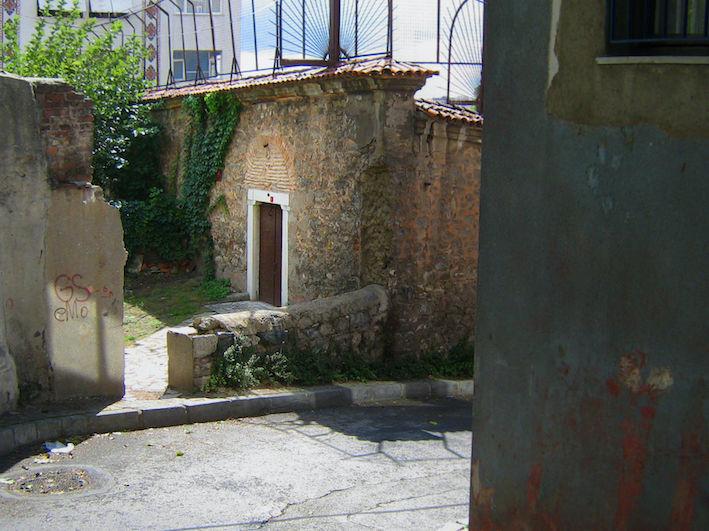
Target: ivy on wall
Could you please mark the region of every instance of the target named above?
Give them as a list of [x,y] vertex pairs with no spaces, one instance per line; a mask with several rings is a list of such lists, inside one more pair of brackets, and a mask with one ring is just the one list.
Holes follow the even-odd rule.
[[210,194],[218,172],[222,170],[227,151],[238,122],[241,106],[239,102],[233,94],[225,92],[214,92],[203,96],[189,96],[184,99],[183,108],[190,118],[189,130],[186,136],[184,150],[184,173],[179,195],[179,200],[184,211],[189,237],[189,251],[192,256],[202,256],[205,277],[214,277],[213,250],[213,243],[210,232],[211,226],[209,219],[210,207]]
[[[183,162],[183,174],[178,190],[176,184],[177,178],[175,166],[170,181],[150,190],[147,198],[143,200],[120,201],[125,235],[125,243],[129,254],[148,254],[151,258],[170,262],[185,259],[201,260],[204,276],[209,279],[214,277],[213,246],[209,216],[216,208],[226,208],[225,199],[222,195],[210,206],[210,195],[218,173],[222,170],[227,152],[239,119],[241,105],[232,93],[217,92],[201,96],[188,96],[183,103],[183,111],[187,114],[189,121],[182,158]],[[157,150],[151,154],[157,161]]]

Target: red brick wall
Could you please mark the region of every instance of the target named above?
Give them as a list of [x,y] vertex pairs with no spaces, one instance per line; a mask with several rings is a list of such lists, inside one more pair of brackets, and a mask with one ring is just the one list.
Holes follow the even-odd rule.
[[49,177],[54,183],[71,182],[90,182],[92,177],[91,157],[93,148],[93,106],[90,100],[67,85],[59,82],[35,83],[34,90],[40,114],[40,128],[45,147]]

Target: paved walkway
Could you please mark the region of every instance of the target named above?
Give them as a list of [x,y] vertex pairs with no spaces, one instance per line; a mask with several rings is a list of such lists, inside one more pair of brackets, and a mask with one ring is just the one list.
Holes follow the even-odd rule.
[[[167,355],[166,338],[169,328],[166,327],[145,338],[136,342],[134,346],[125,349],[125,372],[126,400],[156,400],[164,397],[169,398],[177,396],[177,394],[168,390]],[[273,307],[265,303],[245,301],[243,302],[229,302],[210,304],[205,307],[206,311],[202,315],[210,315],[250,310],[269,309]],[[192,323],[192,318],[181,325],[188,326]]]
[[167,367],[167,355],[166,338],[168,329],[167,327],[135,343],[133,347],[125,348],[125,372],[126,400],[139,400],[158,399],[164,396],[167,389],[168,378]]
[[[0,496],[0,529],[112,529],[196,530],[277,528],[290,530],[371,529],[414,529],[419,530],[460,529],[468,514],[472,412],[470,403],[453,400],[410,401],[272,415],[263,417],[93,436],[76,445],[72,459],[61,455],[52,460],[76,467],[88,466],[103,472],[108,481],[104,490],[84,496],[51,495],[25,496],[18,500]],[[35,456],[27,455],[25,459],[0,462],[0,476],[8,481],[19,475],[53,465],[34,463]]]

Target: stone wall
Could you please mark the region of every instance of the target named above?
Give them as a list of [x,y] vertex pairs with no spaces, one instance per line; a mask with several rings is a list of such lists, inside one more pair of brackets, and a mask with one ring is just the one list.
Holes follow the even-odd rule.
[[169,330],[167,339],[169,387],[187,391],[201,388],[208,382],[215,357],[222,354],[233,344],[236,336],[247,346],[255,347],[257,352],[272,352],[283,350],[295,353],[317,350],[329,352],[333,355],[340,353],[350,353],[369,361],[377,361],[383,357],[384,327],[388,317],[389,303],[387,293],[381,286],[371,285],[354,292],[271,310],[252,310],[195,319],[193,327]]
[[[414,94],[425,79],[370,78],[321,79],[292,84],[239,89],[236,94],[243,104],[240,122],[228,153],[221,181],[214,186],[212,201],[224,198],[227,208],[215,209],[211,217],[217,275],[230,279],[235,290],[247,291],[247,190],[252,188],[289,194],[288,303],[296,303],[348,292],[374,282],[387,288],[392,298],[392,313],[387,328],[387,346],[396,354],[445,350],[473,336],[477,252],[480,128],[431,118],[417,110]],[[156,113],[169,133],[164,165],[167,172],[181,156],[182,144],[180,133],[173,131],[180,124],[181,100],[173,99]]]
[[[393,235],[386,285],[392,297],[392,340],[398,352],[424,353],[450,349],[460,342],[473,340],[476,306],[481,139],[480,128],[428,117],[422,111],[415,114],[415,134],[397,149],[397,153],[407,153],[413,143],[412,168],[403,161],[393,168],[389,191],[382,190],[382,195],[389,194]],[[406,139],[403,133],[397,138]]]
[[17,368],[20,393],[24,400],[42,400],[94,396],[123,396],[122,304],[124,252],[120,218],[117,210],[104,201],[100,188],[90,185],[93,132],[91,103],[63,82],[56,80],[24,79],[6,75],[0,75],[0,121],[6,134],[0,146],[0,233],[0,290],[4,312],[4,325],[7,346]]

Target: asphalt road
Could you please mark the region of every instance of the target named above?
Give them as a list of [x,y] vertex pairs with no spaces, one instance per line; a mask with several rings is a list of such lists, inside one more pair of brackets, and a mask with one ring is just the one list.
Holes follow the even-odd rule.
[[[55,457],[52,464],[36,464],[38,447],[0,460],[0,478],[12,478],[32,470],[56,465],[87,466],[96,470],[102,481],[97,483],[97,490],[73,494],[20,495],[19,499],[0,494],[0,529],[171,529],[192,530],[277,528],[290,529],[456,529],[455,523],[467,520],[471,432],[471,404],[453,400],[434,400],[425,402],[403,401],[373,406],[330,409],[108,435],[96,435],[78,444],[71,457]],[[7,485],[0,483],[0,491],[7,491]]]

